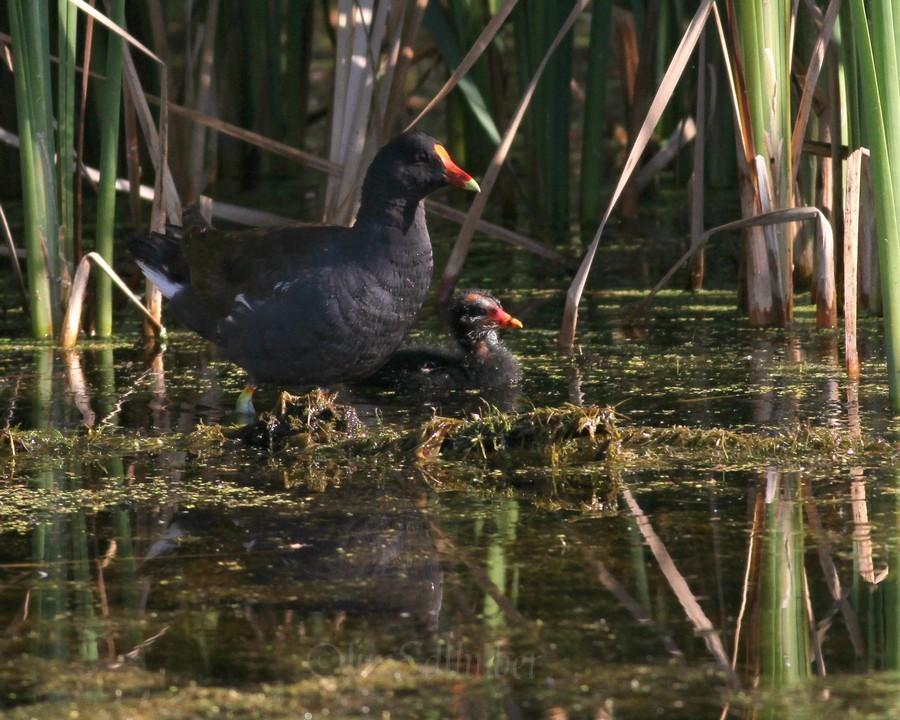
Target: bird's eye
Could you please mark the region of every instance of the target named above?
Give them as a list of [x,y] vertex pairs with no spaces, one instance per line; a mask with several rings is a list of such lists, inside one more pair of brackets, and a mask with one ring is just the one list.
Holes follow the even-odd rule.
[[414,154],[414,161],[418,163],[423,163],[427,162],[427,157],[424,153],[418,152]]

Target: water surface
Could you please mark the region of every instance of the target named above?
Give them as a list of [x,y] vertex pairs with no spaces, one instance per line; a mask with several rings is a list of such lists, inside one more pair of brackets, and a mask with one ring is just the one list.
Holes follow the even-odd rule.
[[[198,428],[234,423],[233,405],[244,378],[204,343],[174,327],[167,351],[150,363],[135,325],[114,342],[86,341],[78,352],[65,353],[43,343],[0,342],[0,405],[6,414],[0,497],[0,703],[5,717],[58,717],[73,710],[113,717],[216,717],[317,717],[708,718],[731,717],[893,717],[897,711],[898,525],[895,425],[890,418],[877,320],[865,319],[861,331],[864,378],[857,386],[843,372],[840,334],[815,330],[811,313],[800,302],[791,330],[752,330],[734,308],[733,290],[667,294],[633,330],[620,321],[641,293],[622,289],[590,292],[582,305],[578,347],[567,357],[554,349],[563,296],[554,289],[508,291],[524,268],[512,266],[472,282],[495,289],[526,328],[506,336],[526,369],[519,392],[491,400],[507,409],[592,404],[616,406],[621,427],[735,431],[743,436],[781,439],[770,457],[656,441],[617,460],[565,466],[422,462],[412,454],[353,458],[296,451],[285,453],[199,441]],[[339,388],[373,434],[383,427],[414,429],[435,413],[458,417],[482,406],[475,394],[429,402]],[[441,337],[435,319],[426,311],[416,339]],[[279,388],[263,388],[256,402],[260,410],[274,405]],[[3,333],[22,321],[9,311]]]

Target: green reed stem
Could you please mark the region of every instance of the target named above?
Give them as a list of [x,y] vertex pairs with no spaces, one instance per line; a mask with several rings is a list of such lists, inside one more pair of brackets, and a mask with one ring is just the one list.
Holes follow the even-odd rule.
[[591,7],[591,22],[585,96],[583,142],[581,161],[580,218],[583,227],[596,227],[604,209],[603,194],[597,191],[603,180],[603,149],[606,143],[606,103],[609,48],[612,34],[612,3],[605,0],[594,0]]
[[[525,124],[527,139],[526,154],[529,163],[528,192],[536,233],[561,241],[568,236],[570,216],[569,168],[572,52],[573,40],[570,32],[548,63],[534,96]],[[517,57],[522,87],[526,87],[572,8],[571,3],[521,3],[513,13]]]
[[[756,0],[735,0],[735,6],[741,53],[751,120],[751,131],[756,153],[766,158],[770,173],[769,184],[772,189],[773,210],[793,207],[791,181],[792,173],[789,143],[791,135],[791,90],[789,50],[791,45],[790,30],[790,1],[782,0],[760,3]],[[792,264],[790,238],[791,234],[785,226],[776,230],[780,286],[776,291],[780,294],[785,315],[775,320],[780,323],[790,320]]]
[[48,18],[45,5],[31,0],[10,0],[8,4],[12,37],[16,100],[20,138],[20,159],[23,191],[25,244],[28,257],[29,296],[33,335],[37,338],[52,336],[61,316],[59,289],[58,221],[54,162],[53,120],[51,101]]
[[[113,256],[116,206],[116,192],[115,185],[117,177],[122,85],[122,39],[114,34],[110,34],[107,47],[106,70],[101,105],[101,149],[99,167],[96,250],[108,263],[112,264]],[[96,332],[98,336],[107,337],[112,334],[112,282],[105,274],[98,273],[95,280],[97,297]],[[113,0],[108,18],[120,26],[124,26],[124,0]]]
[[[802,506],[794,496],[796,492],[790,475],[780,475],[777,482],[786,485],[766,507],[766,526],[763,546],[761,582],[762,624],[759,636],[762,660],[761,669],[763,681],[767,686],[776,688],[792,686],[810,675],[810,658],[803,575],[804,571],[803,554]],[[776,482],[772,477],[768,482]]]
[[[78,36],[78,9],[67,0],[58,0],[58,55],[59,59],[57,109],[59,162],[58,167],[59,180],[60,250],[66,278],[71,278],[74,266],[74,178],[76,110],[75,105],[76,83],[76,51]],[[68,288],[64,288],[64,302],[68,297]]]
[[869,34],[869,18],[863,0],[851,0],[851,14],[860,72],[860,110],[865,139],[871,151],[871,164],[878,232],[878,253],[881,272],[885,344],[887,357],[889,392],[893,411],[900,414],[900,276],[900,210],[895,201],[900,184],[900,165],[890,159],[900,157],[900,80],[897,66],[896,23],[900,23],[900,12],[895,12],[890,3],[873,3],[871,11],[872,35]]

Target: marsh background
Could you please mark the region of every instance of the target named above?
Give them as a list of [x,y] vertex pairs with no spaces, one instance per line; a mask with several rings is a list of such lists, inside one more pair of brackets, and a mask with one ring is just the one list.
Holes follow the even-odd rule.
[[[358,717],[756,717],[890,717],[896,710],[898,639],[896,451],[890,332],[883,319],[874,226],[887,203],[868,186],[861,154],[857,289],[849,293],[844,272],[850,158],[861,144],[871,147],[876,189],[886,188],[861,108],[881,107],[866,94],[856,12],[874,12],[873,32],[890,26],[879,3],[769,2],[762,18],[755,2],[216,2],[115,2],[97,7],[166,64],[127,42],[133,64],[121,58],[122,41],[78,4],[9,0],[0,125],[24,144],[0,146],[0,198],[20,260],[4,266],[0,319],[0,393],[5,411],[0,488],[0,706],[5,717],[55,717],[74,711],[105,717]],[[414,339],[441,341],[436,301],[454,285],[489,287],[527,327],[506,339],[523,363],[526,378],[513,398],[461,396],[435,404],[398,396],[338,397],[354,404],[369,435],[411,438],[369,455],[317,436],[274,451],[222,439],[243,377],[201,340],[171,325],[165,354],[149,351],[140,316],[94,272],[74,349],[57,346],[80,258],[97,250],[141,291],[119,240],[134,229],[178,219],[181,205],[211,195],[216,225],[351,217],[358,175],[377,146],[417,116],[467,58],[476,60],[465,79],[420,120],[484,186],[480,206],[428,210],[436,254],[435,303],[424,308]],[[815,205],[833,229],[830,247],[819,222],[717,235],[639,316],[634,308],[704,231],[742,216]],[[500,433],[463,451],[422,452],[436,416],[454,422],[543,418],[527,447]],[[858,299],[859,378],[850,363],[843,312],[848,297]],[[570,350],[560,352],[573,277],[585,280]],[[115,191],[116,176],[156,191],[157,203]],[[79,179],[74,159],[100,171],[99,180]],[[683,65],[677,85],[664,79],[672,58]],[[821,50],[824,70],[809,84],[809,68]],[[806,87],[813,101],[811,119],[800,122]],[[727,54],[721,51],[713,12],[719,12]],[[876,62],[893,46],[874,37]],[[672,97],[660,106],[650,102],[666,86]],[[257,404],[275,406],[274,387]]]

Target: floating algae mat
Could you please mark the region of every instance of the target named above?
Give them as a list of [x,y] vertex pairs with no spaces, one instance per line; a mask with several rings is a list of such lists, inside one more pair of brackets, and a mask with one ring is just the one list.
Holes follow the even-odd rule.
[[262,413],[255,424],[214,436],[281,453],[303,452],[346,453],[357,458],[374,457],[386,453],[413,456],[421,460],[484,464],[494,467],[564,467],[604,461],[651,464],[687,456],[707,455],[712,463],[735,465],[762,460],[802,459],[804,463],[829,462],[842,457],[858,463],[862,454],[890,461],[899,448],[880,437],[868,439],[858,433],[801,424],[768,432],[752,432],[717,428],[707,429],[677,426],[651,428],[630,425],[614,408],[589,405],[583,407],[569,404],[520,412],[505,412],[486,406],[483,410],[457,419],[436,415],[413,430],[399,430],[384,424],[368,429],[359,419],[353,406],[340,404],[337,395],[318,391],[297,397],[283,392],[274,411]]
[[675,426],[656,428],[632,426],[612,408],[594,405],[539,408],[521,412],[504,412],[487,406],[481,411],[457,419],[436,414],[413,429],[381,423],[369,427],[360,420],[354,407],[338,402],[338,395],[317,390],[302,396],[282,392],[273,411],[261,413],[255,422],[237,428],[206,424],[185,435],[129,437],[113,431],[36,432],[7,429],[0,433],[0,441],[7,460],[40,459],[44,464],[59,465],[61,458],[75,454],[85,462],[99,461],[107,451],[156,452],[162,448],[179,449],[188,453],[227,452],[228,448],[265,450],[271,457],[316,456],[337,460],[344,456],[360,460],[388,455],[425,461],[482,465],[497,468],[582,466],[593,463],[657,464],[689,456],[707,455],[710,464],[735,466],[766,460],[801,458],[805,464],[845,457],[859,463],[861,454],[873,461],[894,459],[899,449],[881,437],[869,439],[843,431],[799,425],[767,433],[722,429],[703,429]]

